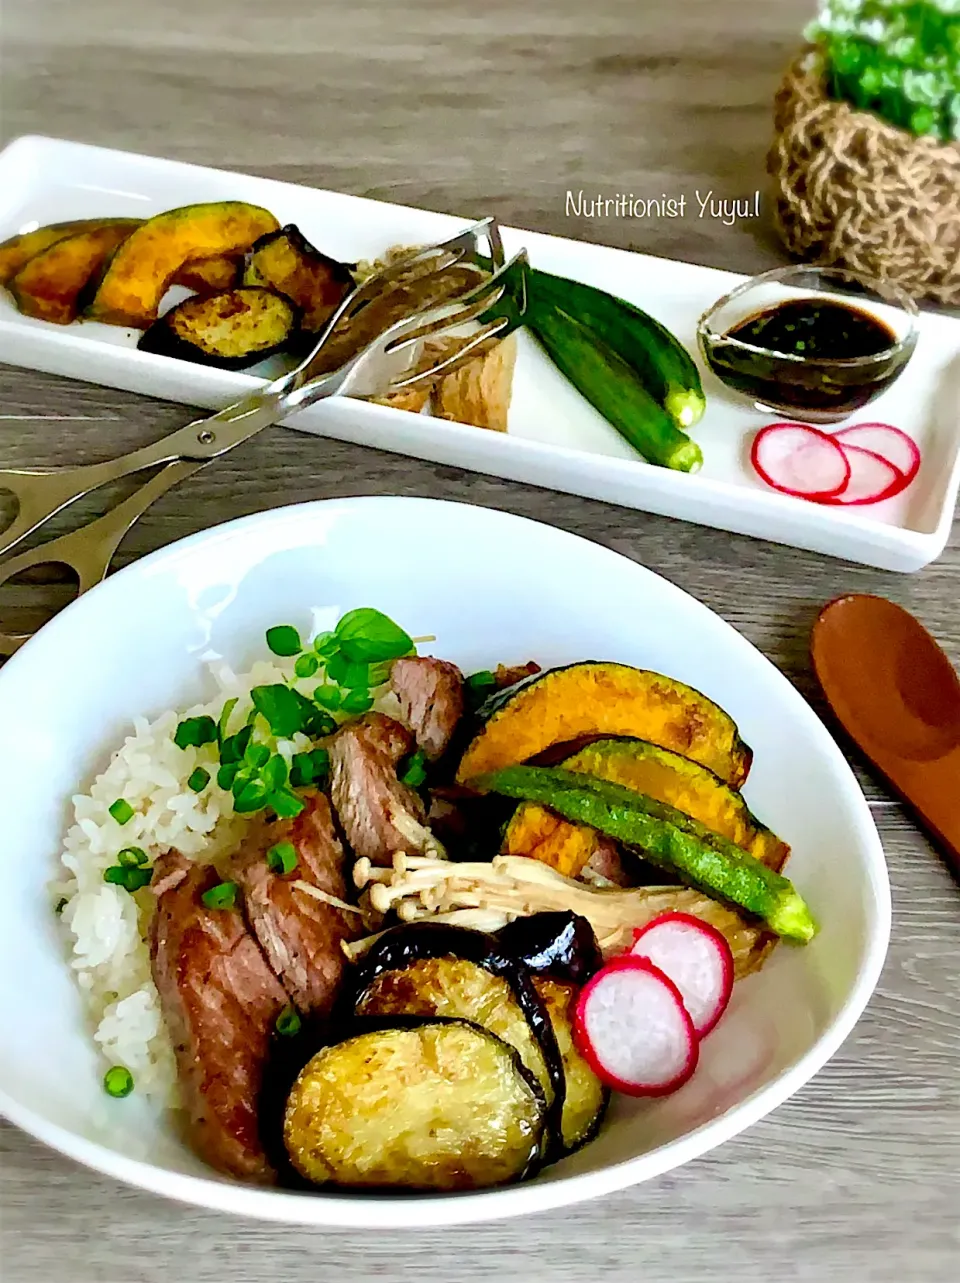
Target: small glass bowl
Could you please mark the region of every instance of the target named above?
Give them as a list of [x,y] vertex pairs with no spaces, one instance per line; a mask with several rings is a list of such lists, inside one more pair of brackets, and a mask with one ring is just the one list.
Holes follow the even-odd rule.
[[[709,368],[727,387],[753,402],[757,409],[816,425],[840,422],[876,398],[898,379],[916,347],[918,307],[898,285],[871,279],[846,269],[800,265],[772,270],[751,278],[717,301],[699,320],[697,331],[699,347]],[[746,320],[782,302],[806,297],[847,304],[881,321],[896,339],[887,348],[872,355],[833,359],[775,351],[730,337],[729,332]]]

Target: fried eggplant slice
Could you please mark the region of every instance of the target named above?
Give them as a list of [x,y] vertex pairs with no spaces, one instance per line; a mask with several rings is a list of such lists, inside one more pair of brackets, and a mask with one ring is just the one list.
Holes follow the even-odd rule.
[[143,334],[138,344],[139,350],[225,369],[240,369],[254,364],[283,349],[298,326],[298,312],[289,300],[269,289],[261,287],[243,287],[206,297],[193,296],[171,309]]
[[316,1185],[434,1191],[482,1189],[520,1179],[536,1166],[547,1112],[542,1092],[511,1047],[488,1031],[460,1020],[401,1021],[358,1033],[317,1053],[302,1070],[289,1096],[284,1123],[284,1142],[296,1171]]
[[278,230],[262,236],[247,253],[243,271],[243,284],[267,286],[289,298],[301,310],[303,331],[314,335],[321,330],[342,300],[355,288],[355,282],[347,265],[329,257],[314,247],[292,223]]

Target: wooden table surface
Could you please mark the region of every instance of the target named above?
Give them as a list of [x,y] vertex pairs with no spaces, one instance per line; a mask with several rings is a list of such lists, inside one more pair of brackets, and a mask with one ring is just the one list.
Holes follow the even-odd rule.
[[[565,189],[743,197],[762,184],[772,93],[811,7],[809,0],[744,5],[728,0],[687,0],[667,6],[616,0],[521,5],[515,0],[352,0],[3,0],[0,141],[35,131],[457,212],[496,213],[504,222],[751,272],[781,261],[765,220],[576,221],[565,216]],[[854,1033],[828,1067],[774,1115],[712,1154],[628,1193],[542,1217],[440,1233],[314,1234],[235,1220],[172,1205],[77,1168],[10,1127],[2,1127],[2,1277],[8,1283],[308,1282],[334,1273],[344,1283],[383,1279],[569,1280],[766,1283],[770,1280],[945,1283],[960,1272],[957,1202],[960,1141],[960,895],[936,855],[898,805],[864,774],[889,861],[894,897],[894,936],[880,986]],[[277,429],[163,498],[138,525],[121,550],[120,564],[213,523],[296,499],[390,492],[460,499],[540,518],[605,544],[667,576],[740,629],[818,706],[806,644],[819,605],[847,590],[881,593],[912,609],[960,662],[960,538],[926,571],[907,578],[598,503]],[[0,366],[0,461],[9,467],[93,461],[151,440],[182,422],[182,408]],[[33,584],[9,591],[0,601],[4,625],[27,624],[63,597],[58,584]]]

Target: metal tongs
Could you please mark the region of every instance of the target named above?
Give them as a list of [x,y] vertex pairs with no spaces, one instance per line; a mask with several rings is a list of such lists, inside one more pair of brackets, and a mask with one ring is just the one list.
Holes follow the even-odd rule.
[[[300,365],[223,410],[190,423],[156,443],[103,463],[68,469],[0,470],[0,489],[13,492],[19,507],[14,521],[0,536],[1,557],[65,508],[98,487],[164,464],[158,473],[108,513],[66,535],[0,563],[0,586],[24,571],[45,564],[61,564],[75,571],[81,594],[105,578],[116,549],[135,521],[163,493],[266,428],[318,401],[333,396],[373,397],[438,379],[501,340],[521,324],[526,308],[527,256],[523,250],[506,263],[496,220],[488,217],[447,241],[399,258],[353,291],[334,313],[313,350]],[[341,335],[355,318],[415,269],[418,281],[441,287],[450,268],[475,268],[482,283],[464,292],[462,269],[458,293],[388,326],[354,356],[331,372],[324,361],[332,335]],[[425,340],[461,337],[459,348],[422,369]],[[12,655],[31,635],[0,633],[0,655]]]

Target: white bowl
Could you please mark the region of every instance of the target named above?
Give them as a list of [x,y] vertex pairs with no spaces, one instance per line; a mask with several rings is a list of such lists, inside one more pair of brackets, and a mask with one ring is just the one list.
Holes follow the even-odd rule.
[[[412,499],[367,498],[315,503],[259,514],[193,537],[136,562],[70,606],[0,670],[0,814],[4,816],[0,913],[0,1112],[34,1136],[82,1163],[145,1189],[206,1207],[277,1221],[362,1228],[447,1225],[548,1209],[636,1184],[700,1155],[767,1114],[799,1088],[835,1053],[861,1013],[878,979],[889,937],[890,897],[883,851],[864,797],[837,746],[809,706],[778,671],[726,623],[663,579],[608,550],[555,529],[482,508]],[[433,650],[470,670],[535,658],[545,666],[589,658],[617,660],[666,672],[700,689],[731,712],[756,756],[745,794],[752,809],[794,847],[788,871],[822,925],[808,947],[780,946],[761,972],[737,985],[727,1016],[704,1044],[699,1071],[683,1090],[657,1103],[615,1099],[599,1138],[530,1182],[481,1193],[415,1197],[303,1194],[247,1187],[218,1177],[185,1149],[166,1120],[134,1095],[119,1102],[106,1097],[46,888],[55,868],[70,797],[98,771],[135,716],[191,703],[205,692],[202,657],[215,650],[240,666],[263,652],[263,630],[280,621],[309,627],[311,607],[349,608],[375,604],[415,635],[436,634]]]

